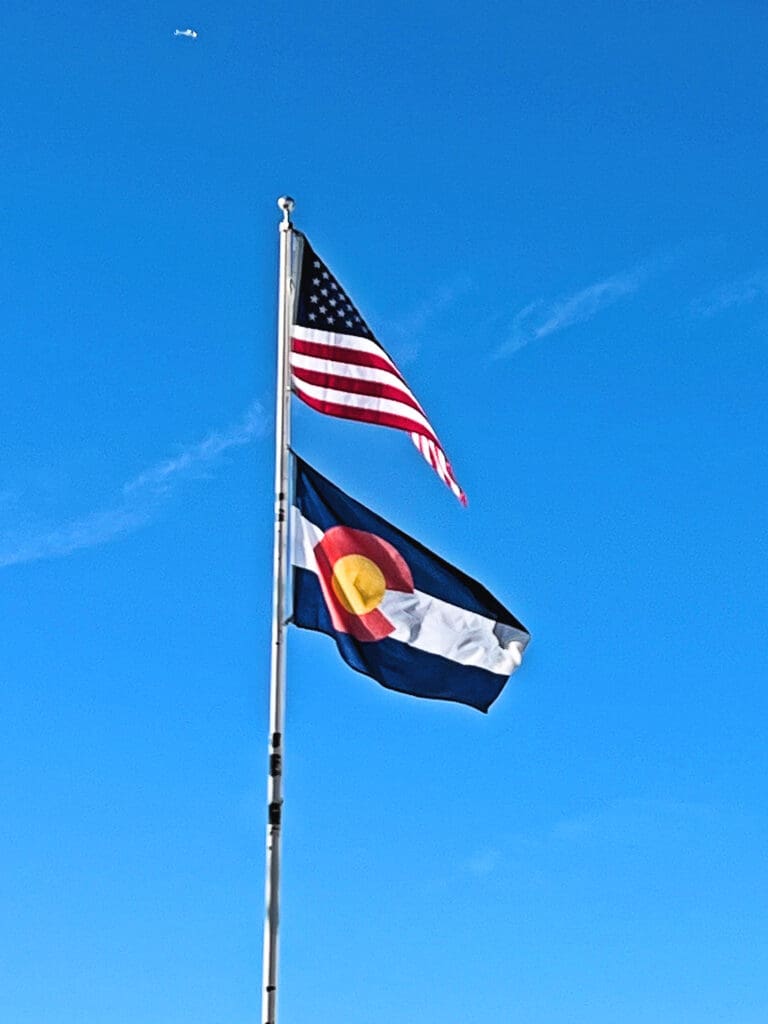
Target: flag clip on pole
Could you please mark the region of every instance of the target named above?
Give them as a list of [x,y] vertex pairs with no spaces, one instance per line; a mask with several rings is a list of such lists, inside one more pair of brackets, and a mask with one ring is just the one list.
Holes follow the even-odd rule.
[[293,298],[292,257],[294,230],[290,217],[295,205],[293,198],[284,195],[277,201],[284,217],[279,225],[280,237],[275,440],[275,507],[269,729],[269,768],[267,788],[268,807],[266,837],[265,882],[265,909],[262,988],[262,1021],[266,1024],[275,1024],[277,999],[280,856],[281,844],[283,735],[284,731],[286,602],[288,565],[288,529],[290,417],[290,330]]

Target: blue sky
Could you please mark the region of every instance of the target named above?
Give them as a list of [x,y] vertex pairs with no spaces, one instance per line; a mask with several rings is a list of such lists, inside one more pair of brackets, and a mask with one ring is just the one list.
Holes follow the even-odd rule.
[[[402,368],[436,425],[471,504],[463,511],[403,436],[294,410],[295,447],[338,484],[484,582],[534,633],[525,664],[488,715],[392,694],[348,670],[323,636],[290,635],[280,1021],[562,1024],[763,1024],[767,1009],[765,688],[768,256],[765,194],[768,30],[762,6],[751,2],[419,5],[96,4],[12,4],[0,31],[3,113],[0,385],[5,424],[0,479],[0,681],[0,1018],[19,1024],[248,1024],[259,1019],[271,545],[277,195],[295,195],[297,220]],[[197,40],[172,36],[191,25]]]

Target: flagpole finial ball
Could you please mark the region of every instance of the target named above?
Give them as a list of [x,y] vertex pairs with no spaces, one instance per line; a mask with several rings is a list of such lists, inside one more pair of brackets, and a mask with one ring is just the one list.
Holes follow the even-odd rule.
[[289,196],[282,196],[277,200],[277,204],[287,219],[295,208],[295,202],[293,198]]

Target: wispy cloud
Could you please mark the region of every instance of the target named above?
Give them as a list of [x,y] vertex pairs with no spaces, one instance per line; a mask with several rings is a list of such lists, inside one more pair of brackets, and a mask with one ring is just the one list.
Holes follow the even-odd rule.
[[265,419],[263,409],[259,403],[253,403],[239,424],[225,432],[213,431],[196,445],[183,449],[179,454],[152,467],[124,485],[123,493],[128,494],[147,489],[162,492],[181,476],[208,466],[219,456],[229,449],[247,444],[264,431]]
[[486,877],[494,873],[499,866],[502,860],[502,855],[500,850],[496,848],[486,848],[477,851],[469,860],[466,865],[466,870],[471,874],[477,877]]
[[446,312],[473,287],[469,277],[461,276],[437,288],[434,293],[424,298],[411,312],[396,320],[383,320],[380,338],[392,352],[399,365],[404,365],[417,359],[420,351],[422,335],[430,323]]
[[736,307],[741,307],[760,299],[768,298],[768,268],[764,268],[746,275],[720,286],[710,293],[706,298],[698,300],[692,305],[692,310],[695,315],[702,317],[710,317]]
[[593,841],[617,843],[641,843],[653,836],[661,835],[670,838],[704,826],[713,827],[719,817],[715,809],[709,804],[661,799],[620,799],[592,811],[556,823],[553,829],[553,838],[565,841]]
[[99,510],[50,529],[0,539],[0,568],[28,562],[65,556],[75,551],[100,545],[150,523],[160,506],[182,481],[211,470],[217,459],[230,449],[245,445],[264,433],[266,422],[261,405],[254,403],[239,423],[227,431],[213,431],[198,443],[182,449],[179,453],[150,467],[124,485],[120,495],[114,502]]
[[534,301],[519,311],[513,319],[509,337],[494,353],[494,358],[500,358],[513,354],[531,343],[545,338],[574,325],[589,320],[605,308],[637,292],[650,274],[651,264],[643,263],[631,270],[613,275],[582,288],[571,294],[552,301]]
[[0,568],[45,559],[61,557],[83,548],[97,546],[146,524],[151,519],[151,510],[125,507],[115,507],[96,512],[48,531],[25,537],[5,538],[5,542],[0,549]]

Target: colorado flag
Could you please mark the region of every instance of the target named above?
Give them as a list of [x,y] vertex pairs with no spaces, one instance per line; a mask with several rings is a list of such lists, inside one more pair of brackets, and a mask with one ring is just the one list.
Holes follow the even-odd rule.
[[297,457],[293,525],[293,621],[297,626],[326,633],[334,638],[343,658],[351,667],[391,689],[422,697],[457,701],[486,712],[518,665],[530,637],[525,627],[482,586],[348,496]]

